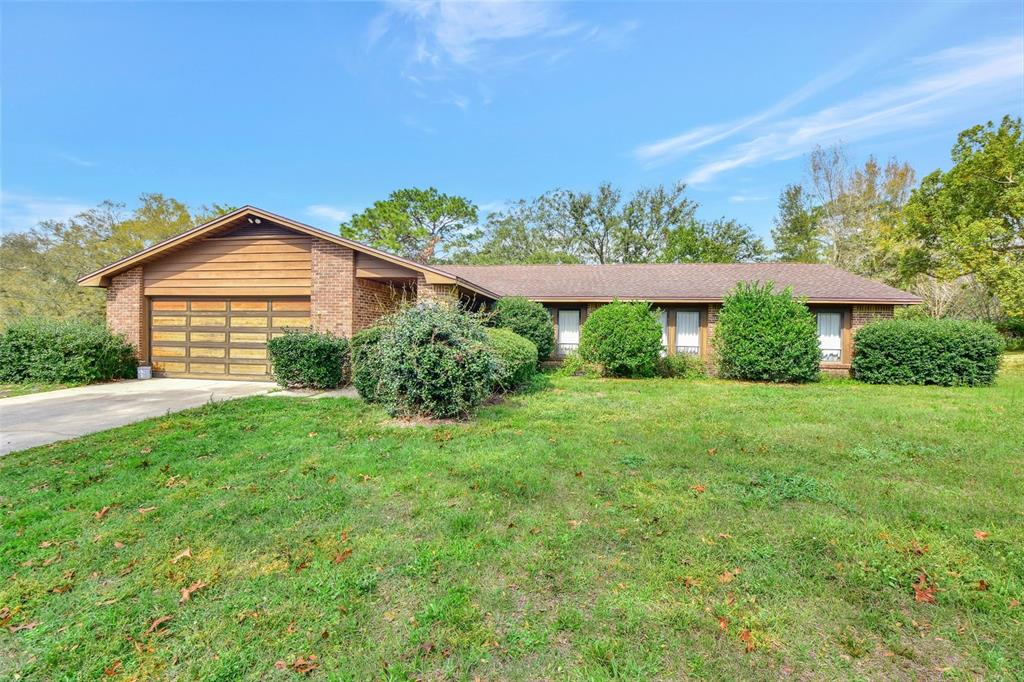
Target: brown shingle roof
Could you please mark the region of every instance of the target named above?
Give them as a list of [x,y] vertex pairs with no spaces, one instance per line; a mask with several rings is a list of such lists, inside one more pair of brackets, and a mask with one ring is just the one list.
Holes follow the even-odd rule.
[[777,288],[791,287],[795,294],[816,302],[919,303],[920,299],[915,295],[828,265],[777,263],[758,264],[630,264],[608,265],[500,265],[488,266],[442,265],[443,270],[504,296],[516,295],[544,301],[628,299],[678,301],[719,301],[741,281],[773,281]]

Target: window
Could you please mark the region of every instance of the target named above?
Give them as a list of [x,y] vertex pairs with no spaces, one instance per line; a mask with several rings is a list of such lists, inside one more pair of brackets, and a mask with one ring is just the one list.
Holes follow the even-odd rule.
[[819,345],[821,350],[821,361],[826,362],[839,362],[842,358],[842,312],[816,312]]
[[676,311],[676,354],[700,355],[700,315],[698,311]]
[[668,325],[668,311],[663,309],[659,313],[660,322],[662,329],[662,349],[661,354],[664,358],[667,352],[669,340],[668,339],[669,330]]
[[580,327],[580,311],[577,309],[566,309],[564,310],[559,310],[557,322],[558,330],[558,353],[562,355],[578,350]]

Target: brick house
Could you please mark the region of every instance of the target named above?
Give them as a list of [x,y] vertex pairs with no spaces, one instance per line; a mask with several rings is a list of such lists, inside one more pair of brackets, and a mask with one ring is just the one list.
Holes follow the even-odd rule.
[[310,328],[350,337],[405,301],[454,298],[473,308],[485,307],[502,296],[523,296],[541,302],[551,311],[557,342],[556,357],[572,351],[578,343],[580,326],[596,307],[612,300],[645,300],[659,308],[666,352],[710,357],[709,345],[723,297],[741,281],[771,281],[804,297],[817,316],[823,369],[845,373],[851,364],[853,331],[872,320],[892,316],[895,306],[919,303],[916,296],[829,266],[797,264],[498,265],[494,266],[423,265],[247,205],[80,278],[79,285],[107,288],[107,325],[135,346],[139,362],[151,364],[157,375],[206,378],[263,379],[269,374],[265,341],[288,328]]

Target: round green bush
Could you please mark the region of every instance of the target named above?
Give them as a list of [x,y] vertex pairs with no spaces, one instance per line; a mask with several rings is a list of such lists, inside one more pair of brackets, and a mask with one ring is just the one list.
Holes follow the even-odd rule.
[[702,359],[698,356],[683,354],[677,354],[660,357],[657,366],[657,374],[664,378],[698,378],[706,376],[706,368]]
[[136,377],[137,362],[134,349],[122,336],[111,333],[104,325],[82,322],[27,319],[13,323],[0,336],[0,381],[12,383],[25,382],[70,383],[80,384]]
[[734,291],[725,297],[714,333],[713,344],[716,352],[719,374],[726,378],[756,381],[787,382],[803,382],[816,380],[819,376],[821,355],[815,317],[801,300],[794,298],[789,289],[776,294],[772,283],[740,283]]
[[601,364],[608,375],[623,377],[650,377],[655,375],[658,361],[662,348],[662,329],[657,317],[648,303],[616,301],[598,308],[588,316],[582,327],[579,354],[584,360]]
[[498,369],[483,328],[478,321],[456,306],[433,303],[424,303],[398,311],[387,319],[384,332],[375,346],[379,364],[379,378],[372,399],[386,407],[391,414],[402,416],[421,415],[436,418],[462,417],[471,413],[490,394]]
[[495,379],[495,389],[499,391],[512,391],[526,384],[535,375],[538,361],[538,350],[533,342],[509,329],[501,328],[490,328],[486,330],[490,347],[496,359],[498,368]]
[[533,342],[536,346],[539,360],[547,360],[554,348],[554,329],[550,315],[543,305],[522,297],[510,297],[497,300],[494,312],[489,321],[489,326],[508,329]]
[[377,387],[380,381],[380,356],[376,349],[377,344],[383,336],[386,330],[381,325],[362,330],[353,336],[350,342],[350,358],[352,382],[361,397],[368,402],[374,402]]
[[865,382],[879,384],[932,384],[948,386],[957,385],[973,386],[990,384],[994,380],[1005,343],[1003,338],[992,325],[986,323],[947,319],[916,319],[912,320],[888,320],[871,323],[858,330],[854,337],[854,356],[852,366],[854,377]]
[[282,386],[327,389],[336,388],[347,381],[349,345],[347,339],[326,333],[302,331],[287,331],[284,335],[273,338],[266,345],[276,381]]

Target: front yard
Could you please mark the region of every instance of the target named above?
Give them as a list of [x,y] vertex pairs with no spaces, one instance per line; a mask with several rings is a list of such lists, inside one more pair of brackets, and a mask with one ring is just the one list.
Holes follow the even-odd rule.
[[219,404],[0,459],[0,576],[0,678],[7,679],[290,679],[385,679],[843,678],[1024,678],[1024,374],[1018,365],[990,388],[964,389],[870,386],[835,380],[807,386],[775,386],[716,381],[630,381],[546,378],[547,388],[484,409],[473,423],[411,426],[390,422],[378,408],[347,399],[310,401],[260,397]]

